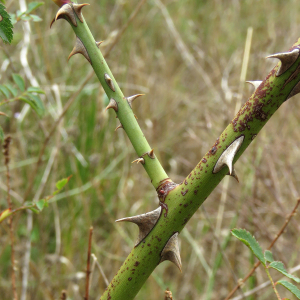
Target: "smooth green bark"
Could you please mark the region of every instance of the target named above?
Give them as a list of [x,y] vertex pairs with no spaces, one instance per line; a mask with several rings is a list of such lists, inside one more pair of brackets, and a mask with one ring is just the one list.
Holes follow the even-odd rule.
[[[145,162],[144,167],[154,187],[157,188],[160,182],[168,177],[156,156],[153,160],[148,155],[144,155],[152,149],[148,143],[136,119],[132,110],[117,83],[94,39],[83,17],[83,24],[77,17],[77,27],[70,23],[77,37],[81,40],[85,47],[91,60],[91,64],[105,92],[109,99],[113,98],[118,103],[118,110],[116,114],[122,125],[136,152],[138,157],[144,156]],[[112,80],[116,91],[112,91],[106,83],[104,78],[105,74],[108,74]]]
[[[162,208],[162,212],[156,224],[144,240],[133,249],[102,296],[100,300],[121,299],[132,300],[159,263],[161,259],[161,253],[168,240],[173,234],[182,230],[191,217],[228,172],[226,165],[219,172],[213,173],[214,167],[222,154],[239,136],[244,136],[244,140],[233,161],[236,162],[274,113],[287,98],[300,79],[300,56],[281,76],[276,76],[280,63],[273,69],[241,109],[210,149],[191,172],[184,181],[166,193],[162,193],[158,190],[159,203]],[[78,27],[72,26],[73,30],[83,43],[89,55],[93,67],[108,97],[116,100],[119,108],[117,115],[134,147],[139,157],[151,149],[138,125],[138,124],[130,107],[125,99],[94,40],[85,22],[81,23],[77,18]],[[161,181],[166,179],[167,175],[156,158],[154,160],[144,155],[145,161],[144,166],[156,190],[160,185]],[[116,91],[112,92],[107,85],[104,79],[104,73],[108,73],[113,80]],[[299,39],[290,51],[299,47],[300,41]]]

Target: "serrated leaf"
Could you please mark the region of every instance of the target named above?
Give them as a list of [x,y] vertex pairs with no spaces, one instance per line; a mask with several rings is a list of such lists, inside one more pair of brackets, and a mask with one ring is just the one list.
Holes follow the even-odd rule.
[[20,91],[24,92],[25,88],[25,83],[23,78],[18,74],[13,74],[12,76],[14,81],[20,90]]
[[264,256],[266,261],[271,263],[272,262],[274,261],[273,256],[271,251],[267,250],[264,252]]
[[4,5],[0,3],[0,36],[2,39],[4,43],[8,43],[10,44],[13,39],[13,26],[10,17],[10,15],[6,12],[5,7]]
[[44,94],[46,93],[40,88],[38,87],[29,87],[27,90],[27,92],[33,93]]
[[0,139],[3,144],[4,138],[4,133],[2,128],[0,125]]
[[283,286],[296,296],[299,300],[300,298],[300,291],[296,286],[289,282],[284,280],[280,280],[275,284],[279,284]]
[[28,4],[28,8],[25,13],[28,14],[29,14],[36,9],[44,4],[44,2],[32,2]]
[[39,16],[32,14],[29,15],[29,17],[33,20],[31,21],[38,22],[42,21],[42,17],[41,19]]
[[265,267],[266,264],[265,259],[263,253],[263,252],[260,246],[256,240],[249,232],[244,229],[235,229],[231,230],[231,233],[247,246]]
[[300,283],[300,279],[295,276],[288,273],[285,268],[282,262],[278,261],[274,261],[268,266],[278,271],[287,277],[293,280],[298,283]]
[[45,199],[42,199],[36,202],[36,207],[41,211],[42,211],[45,205]]
[[7,100],[8,98],[9,100],[10,94],[10,93],[8,89],[6,89],[8,88],[2,85],[0,85],[0,90]]
[[5,86],[10,92],[13,96],[14,97],[16,97],[18,94],[18,92],[16,88],[15,88],[10,84],[6,84]]
[[45,110],[44,106],[39,96],[28,93],[27,96],[29,97],[29,101],[27,102],[34,110],[38,115],[40,117],[44,116]]

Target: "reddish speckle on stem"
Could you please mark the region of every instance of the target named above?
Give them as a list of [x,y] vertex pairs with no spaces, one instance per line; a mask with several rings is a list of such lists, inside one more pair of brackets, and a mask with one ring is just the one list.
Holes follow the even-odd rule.
[[207,161],[204,157],[202,160],[203,163],[206,163]]
[[128,281],[131,281],[133,279],[130,277],[129,276]]
[[188,191],[188,189],[183,192],[182,190],[181,193],[184,197]]
[[162,211],[164,209],[167,211],[164,213],[164,217],[167,217],[168,212],[168,208],[167,204],[164,203],[160,201],[159,205],[162,207]]

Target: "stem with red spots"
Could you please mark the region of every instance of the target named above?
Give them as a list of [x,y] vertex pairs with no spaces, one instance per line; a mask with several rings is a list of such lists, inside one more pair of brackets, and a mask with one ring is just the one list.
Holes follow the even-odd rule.
[[[235,163],[274,113],[289,96],[294,94],[296,86],[300,80],[300,60],[299,56],[287,69],[278,76],[277,71],[280,67],[280,63],[274,68],[260,85],[209,150],[183,182],[178,185],[174,183],[169,179],[156,158],[154,159],[146,153],[150,148],[137,124],[132,111],[116,82],[93,38],[84,20],[80,22],[76,16],[77,26],[71,25],[74,31],[81,41],[87,52],[92,65],[109,98],[113,98],[118,103],[117,115],[139,156],[144,158],[144,166],[158,194],[159,204],[162,208],[160,216],[153,228],[140,243],[135,246],[102,296],[100,300],[119,299],[133,299],[152,272],[161,261],[161,254],[166,244],[175,233],[180,233],[188,221],[227,173],[229,169],[226,165],[216,168],[222,157],[227,153],[231,160],[231,166]],[[108,74],[115,88],[115,92],[111,90],[105,81],[104,73]],[[300,38],[290,50],[300,49]],[[240,143],[233,152],[229,151],[238,139]]]

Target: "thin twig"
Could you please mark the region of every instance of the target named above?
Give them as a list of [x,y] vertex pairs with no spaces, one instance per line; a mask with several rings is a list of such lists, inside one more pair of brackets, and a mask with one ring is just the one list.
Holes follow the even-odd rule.
[[[277,234],[276,236],[267,249],[268,250],[270,250],[276,242],[278,239],[283,233],[285,229],[296,212],[300,203],[300,199],[298,199],[296,204],[294,208],[287,218],[284,224]],[[253,274],[256,269],[260,264],[259,260],[246,276],[242,279],[238,281],[238,283],[228,295],[225,299],[225,300],[229,300],[236,291],[240,288],[243,283],[245,283],[248,278]]]
[[93,228],[91,225],[89,232],[88,252],[87,257],[87,261],[86,278],[86,291],[84,299],[87,300],[89,299],[89,287],[90,271],[90,262],[91,252],[92,236],[93,232]]
[[91,255],[96,263],[97,267],[98,267],[101,274],[106,285],[107,287],[109,284],[109,282],[100,264],[99,263],[97,258],[95,254],[93,254]]
[[[14,237],[13,224],[12,222],[13,216],[11,215],[8,220],[10,232],[11,252],[11,259],[12,271],[11,275],[12,283],[12,287],[14,300],[17,300],[18,298],[16,287],[15,263],[14,242]],[[9,146],[11,141],[11,137],[9,136],[5,138],[5,139],[3,147],[3,152],[5,160],[7,185],[7,192],[8,190],[7,197],[7,201],[9,210],[12,211],[12,202],[10,196],[10,180],[9,163],[10,159],[9,154]]]

